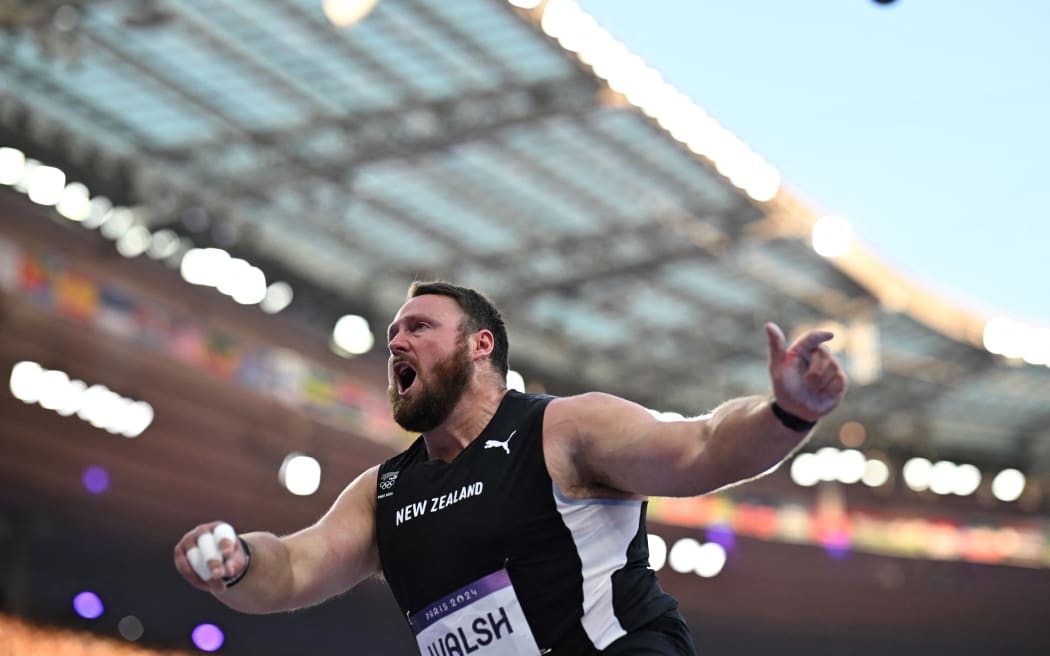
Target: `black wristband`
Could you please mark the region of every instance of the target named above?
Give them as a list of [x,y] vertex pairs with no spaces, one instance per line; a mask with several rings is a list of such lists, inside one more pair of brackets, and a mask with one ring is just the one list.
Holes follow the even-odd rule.
[[237,536],[245,555],[245,564],[242,570],[233,576],[226,577],[222,577],[222,579],[225,584],[226,588],[230,588],[243,579],[247,572],[251,563],[251,551],[248,544],[243,537]]
[[813,429],[817,422],[815,421],[809,421],[790,413],[784,410],[774,399],[771,404],[772,412],[784,426],[792,430],[802,432],[807,432]]

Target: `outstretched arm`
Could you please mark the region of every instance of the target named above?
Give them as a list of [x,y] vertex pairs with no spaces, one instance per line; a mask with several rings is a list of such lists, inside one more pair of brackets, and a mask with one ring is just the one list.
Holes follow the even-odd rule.
[[[374,518],[377,468],[373,467],[362,474],[346,488],[330,509],[316,524],[287,536],[279,537],[271,533],[253,532],[239,535],[248,545],[251,553],[249,565],[239,540],[223,540],[219,547],[226,565],[216,560],[208,562],[213,577],[206,582],[194,572],[187,555],[201,534],[212,531],[219,522],[203,524],[188,532],[176,545],[174,555],[176,569],[194,587],[211,593],[226,605],[246,613],[269,613],[314,605],[343,592],[379,571],[378,551],[375,539]],[[246,568],[244,578],[228,588],[221,577],[234,577]]]
[[831,412],[842,399],[847,385],[844,370],[824,344],[833,335],[819,330],[807,333],[789,347],[780,329],[774,324],[766,324],[772,395],[743,397],[727,401],[703,417],[673,421],[660,420],[642,406],[611,395],[595,393],[551,401],[545,417],[545,450],[552,475],[564,494],[581,497],[612,493],[667,496],[693,496],[758,476],[778,464],[803,442],[810,431],[790,428],[773,412],[773,401],[784,411],[804,421],[815,421]]

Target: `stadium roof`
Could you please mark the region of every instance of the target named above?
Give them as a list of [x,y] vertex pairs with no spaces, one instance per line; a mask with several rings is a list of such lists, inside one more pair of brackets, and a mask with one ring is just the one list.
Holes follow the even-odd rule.
[[445,278],[485,290],[503,308],[512,333],[512,366],[555,391],[595,388],[622,394],[661,410],[701,412],[730,396],[768,388],[762,323],[772,319],[787,327],[831,325],[854,381],[848,400],[818,437],[830,441],[839,423],[855,419],[866,426],[870,448],[974,462],[988,469],[1010,465],[1050,479],[1050,369],[989,353],[982,345],[984,319],[927,294],[885,267],[855,242],[837,259],[818,255],[808,241],[816,216],[781,186],[775,170],[601,31],[570,2],[552,0],[528,9],[498,0],[382,0],[362,23],[342,30],[327,21],[316,0],[4,2],[0,22],[0,142],[60,167],[95,193],[135,208],[135,220],[151,230],[171,229],[197,245],[225,247],[296,287],[297,300],[288,311],[316,318],[355,308],[384,326],[412,279]]

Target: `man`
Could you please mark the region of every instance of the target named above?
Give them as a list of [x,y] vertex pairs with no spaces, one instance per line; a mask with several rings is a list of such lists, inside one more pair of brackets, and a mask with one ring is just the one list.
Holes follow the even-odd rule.
[[[767,324],[772,394],[734,399],[699,418],[663,422],[643,407],[611,395],[596,393],[560,398],[507,391],[508,339],[499,311],[478,292],[449,284],[416,282],[389,328],[388,389],[396,421],[408,430],[423,433],[406,451],[357,477],[315,525],[281,538],[261,531],[235,536],[230,526],[215,521],[192,529],[175,547],[175,564],[182,576],[232,608],[251,613],[277,612],[317,604],[382,571],[426,656],[533,654],[694,654],[692,642],[674,600],[660,589],[648,564],[644,516],[646,496],[696,496],[761,475],[803,443],[814,423],[835,408],[847,389],[844,371],[824,345],[831,333],[812,331],[788,347],[778,326]],[[213,531],[222,553],[209,552]]]

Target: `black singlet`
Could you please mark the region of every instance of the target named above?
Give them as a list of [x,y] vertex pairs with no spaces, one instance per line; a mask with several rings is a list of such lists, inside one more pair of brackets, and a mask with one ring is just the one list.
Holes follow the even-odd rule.
[[[678,607],[674,599],[661,590],[649,565],[644,502],[601,499],[579,500],[565,498],[553,485],[543,457],[542,430],[544,410],[552,397],[509,391],[485,430],[450,463],[429,459],[422,435],[407,450],[380,466],[377,488],[376,532],[383,573],[396,599],[411,624],[416,613],[446,595],[502,569],[507,572],[535,641],[542,653],[593,653]],[[570,642],[584,647],[562,648]]]

